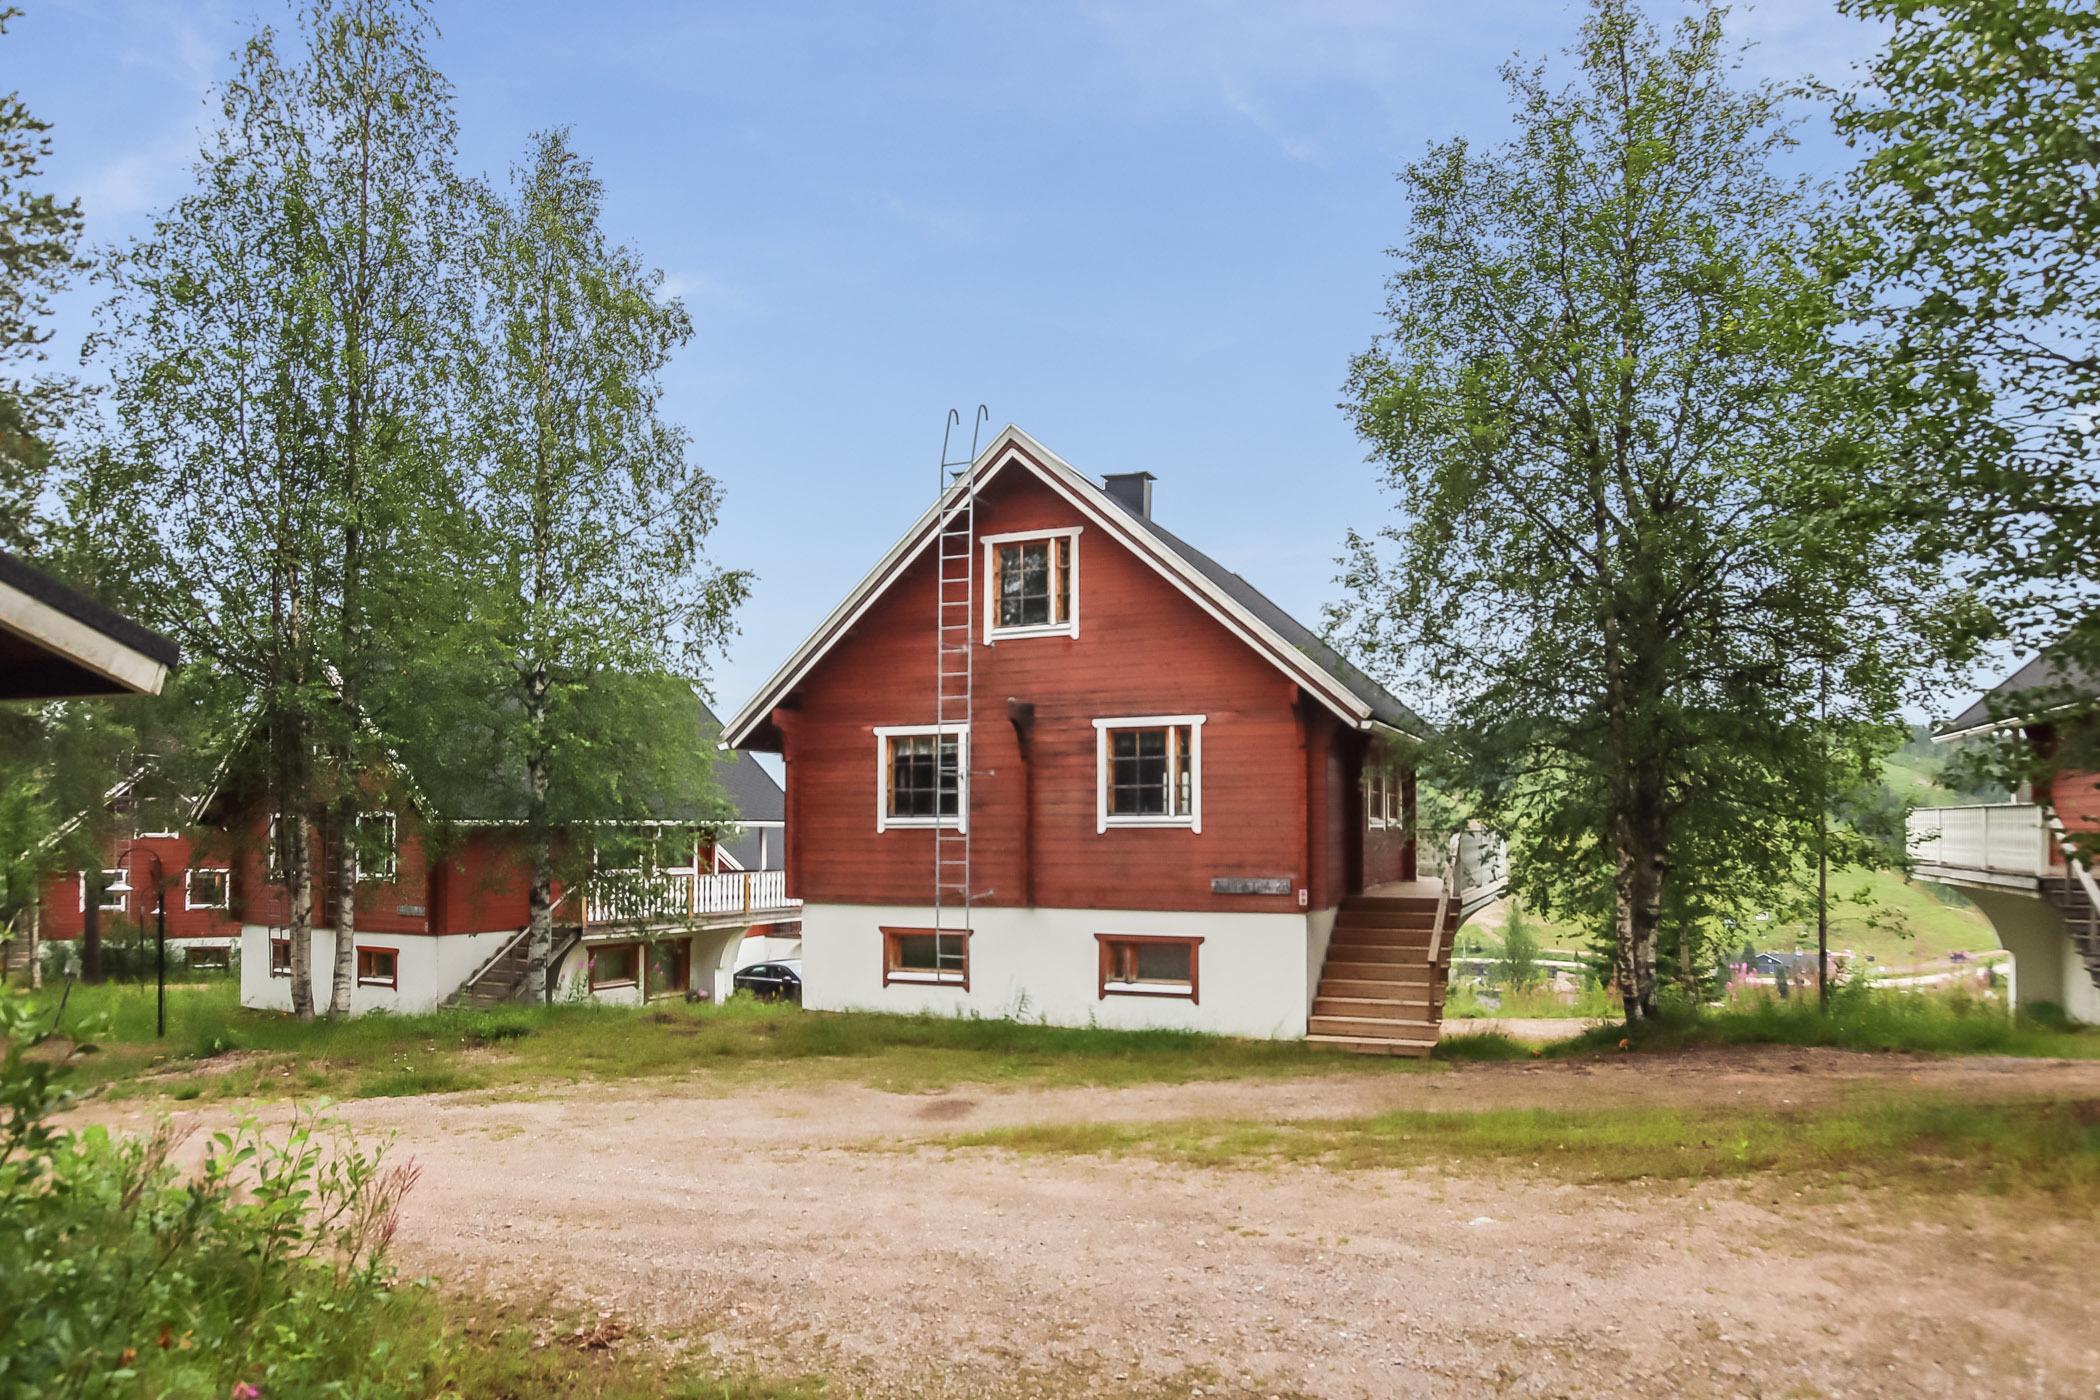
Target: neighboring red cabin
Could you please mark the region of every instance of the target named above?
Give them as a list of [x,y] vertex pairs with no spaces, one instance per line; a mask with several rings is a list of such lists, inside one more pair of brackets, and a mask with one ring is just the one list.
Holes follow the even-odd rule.
[[164,882],[166,935],[169,939],[202,944],[215,940],[222,946],[239,936],[239,922],[231,906],[232,873],[228,860],[180,833],[155,832],[126,836],[113,841],[99,880],[83,871],[57,872],[45,878],[39,913],[39,934],[45,940],[66,940],[82,936],[91,884],[100,886],[99,904],[105,937],[119,922],[153,933],[157,903],[156,879]]
[[[809,1006],[1009,1011],[1061,1021],[1188,1025],[1254,1034],[1301,1034],[1337,906],[1370,886],[1414,878],[1413,779],[1405,758],[1427,730],[1410,711],[1247,584],[1152,521],[1149,473],[1090,481],[1012,427],[976,460],[969,521],[955,508],[929,512],[725,728],[728,743],[785,756],[791,892],[804,901],[804,999]],[[937,665],[960,676],[967,651],[967,714],[953,679],[937,702]],[[949,874],[963,867],[969,876],[967,929]],[[953,927],[955,948],[927,935]]]

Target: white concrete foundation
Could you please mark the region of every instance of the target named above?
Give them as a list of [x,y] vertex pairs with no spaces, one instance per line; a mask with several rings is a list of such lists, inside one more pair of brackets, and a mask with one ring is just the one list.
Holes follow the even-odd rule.
[[2058,908],[2039,894],[1964,885],[1961,889],[1989,918],[2002,946],[2014,955],[2010,995],[2015,1007],[2047,1002],[2060,1007],[2069,1018],[2085,1024],[2100,1024],[2100,991],[2080,958]]
[[[1291,914],[980,908],[974,911],[969,950],[969,986],[904,982],[884,987],[884,927],[931,928],[934,916],[928,907],[811,904],[803,908],[803,1005],[809,1009],[927,1012],[1133,1029],[1167,1027],[1260,1038],[1296,1038],[1305,1035],[1311,996],[1335,913]],[[1198,937],[1198,998],[1101,994],[1098,933]]]
[[[502,932],[436,935],[357,933],[356,944],[397,950],[397,987],[357,984],[352,991],[352,1015],[380,1011],[409,1014],[436,1010],[442,1001],[514,935]],[[270,939],[283,933],[265,926],[245,925],[241,937],[240,975],[242,1004],[249,1008],[291,1011],[291,978],[270,972]],[[314,930],[311,936],[313,989],[316,1007],[325,1011],[331,995],[335,938],[333,928]]]

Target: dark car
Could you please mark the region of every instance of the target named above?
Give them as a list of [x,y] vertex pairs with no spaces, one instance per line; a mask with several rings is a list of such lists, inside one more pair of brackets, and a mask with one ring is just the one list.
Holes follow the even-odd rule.
[[733,977],[734,990],[750,993],[762,1001],[786,1000],[800,1004],[802,986],[799,960],[755,964],[737,971]]

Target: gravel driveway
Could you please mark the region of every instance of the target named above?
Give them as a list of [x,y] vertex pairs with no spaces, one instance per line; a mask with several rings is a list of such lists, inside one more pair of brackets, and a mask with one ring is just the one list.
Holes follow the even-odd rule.
[[[338,1109],[359,1134],[393,1134],[424,1171],[403,1219],[404,1262],[448,1282],[551,1307],[611,1310],[656,1335],[697,1339],[732,1362],[827,1374],[841,1393],[882,1395],[1201,1394],[1216,1395],[2086,1395],[2100,1383],[2100,1335],[2092,1327],[2093,1224],[1971,1199],[1938,1202],[1834,1191],[1803,1195],[1776,1180],[1599,1188],[1566,1185],[1512,1169],[1472,1176],[1291,1166],[1218,1170],[898,1145],[992,1125],[1219,1116],[1269,1118],[1494,1105],[1802,1103],[1887,1082],[1979,1093],[2100,1095],[2100,1065],[1934,1061],[1783,1051],[1577,1064],[1476,1065],[1423,1073],[1107,1089],[1003,1090],[971,1086],[936,1095],[897,1095],[844,1084],[720,1095],[705,1082],[572,1086],[523,1102],[456,1096],[352,1102]],[[138,1110],[97,1115],[137,1125]]]

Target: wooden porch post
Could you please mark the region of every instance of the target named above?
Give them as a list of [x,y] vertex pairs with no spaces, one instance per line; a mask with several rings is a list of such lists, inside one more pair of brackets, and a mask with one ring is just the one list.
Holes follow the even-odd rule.
[[1407,881],[1418,879],[1417,786],[1416,771],[1411,767],[1404,772],[1402,779],[1402,816],[1405,838],[1402,853],[1401,879]]

